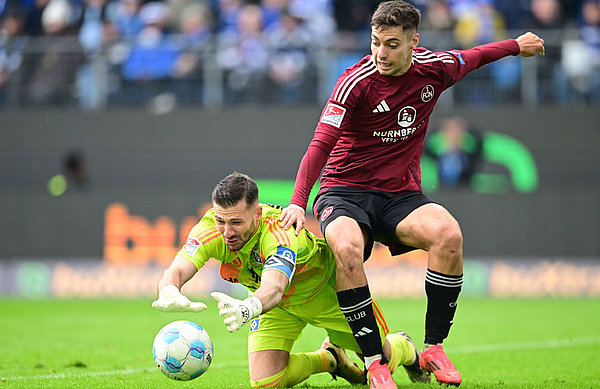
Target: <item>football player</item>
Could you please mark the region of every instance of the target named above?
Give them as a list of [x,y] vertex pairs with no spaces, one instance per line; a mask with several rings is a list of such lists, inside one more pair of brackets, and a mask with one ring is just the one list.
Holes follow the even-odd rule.
[[347,318],[362,317],[349,322],[366,360],[371,388],[397,388],[390,375],[377,334],[377,322],[373,312],[370,292],[363,265],[370,255],[374,240],[387,245],[394,256],[417,248],[429,251],[428,266],[425,277],[425,288],[428,301],[425,325],[425,344],[421,363],[423,368],[433,373],[440,384],[459,385],[462,380],[460,373],[445,354],[442,343],[449,333],[462,284],[462,234],[459,224],[447,210],[422,193],[420,163],[424,139],[432,111],[441,93],[473,70],[509,55],[533,56],[537,53],[544,55],[544,41],[533,33],[526,33],[517,38],[483,45],[467,50],[434,52],[419,46],[420,12],[406,1],[387,1],[379,4],[371,19],[371,53],[342,73],[323,111],[312,140],[300,164],[290,205],[283,211],[281,220],[287,229],[296,224],[296,233],[305,225],[305,211],[311,189],[320,175],[320,191],[315,201],[316,214],[319,218],[323,234],[337,261],[337,295],[340,306]]
[[[219,182],[211,193],[213,206],[192,229],[185,244],[158,282],[158,299],[151,304],[160,311],[203,311],[207,306],[200,302],[192,302],[179,291],[211,257],[220,261],[220,275],[227,281],[244,285],[252,292],[250,297],[240,300],[219,292],[212,293],[228,331],[233,332],[251,322],[248,344],[250,380],[252,387],[289,387],[303,381],[313,374],[323,372],[342,377],[352,384],[365,383],[365,373],[355,365],[346,354],[345,349],[361,352],[347,320],[360,320],[360,317],[346,319],[337,303],[335,283],[335,261],[331,252],[323,239],[319,239],[306,229],[297,235],[292,231],[283,229],[278,220],[281,213],[281,208],[259,203],[257,184],[245,174],[233,173]],[[413,382],[430,382],[430,377],[419,367],[419,351],[405,332],[390,333],[380,308],[374,301],[373,308],[377,323],[377,336],[392,370],[402,365]],[[293,344],[307,324],[326,329],[328,337],[318,351],[304,353],[290,353]]]

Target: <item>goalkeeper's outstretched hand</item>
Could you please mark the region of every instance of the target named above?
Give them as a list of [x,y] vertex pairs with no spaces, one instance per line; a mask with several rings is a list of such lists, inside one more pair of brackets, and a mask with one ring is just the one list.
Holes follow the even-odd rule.
[[224,322],[229,332],[234,332],[240,329],[245,324],[254,318],[258,317],[262,312],[262,302],[256,297],[250,297],[244,300],[239,300],[220,292],[212,292],[211,295],[218,303],[219,313],[221,317],[224,317]]
[[152,303],[152,307],[164,312],[199,312],[208,308],[204,303],[198,302],[191,302],[188,298],[181,294],[178,288],[173,285],[169,285],[160,290],[158,299]]

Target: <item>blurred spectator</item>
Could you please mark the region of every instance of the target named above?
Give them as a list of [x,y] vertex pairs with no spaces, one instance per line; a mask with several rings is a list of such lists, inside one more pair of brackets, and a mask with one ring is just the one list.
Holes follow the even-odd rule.
[[261,102],[264,97],[264,91],[269,59],[269,55],[267,43],[263,28],[262,12],[260,6],[248,4],[242,7],[239,13],[237,27],[235,32],[230,31],[222,33],[219,38],[218,63],[225,72],[226,82],[226,98],[231,101],[252,102]]
[[0,20],[0,104],[12,96],[16,95],[16,91],[9,91],[9,83],[13,83],[14,87],[18,87],[14,78],[23,61],[23,51],[28,41],[27,37],[22,35],[24,24],[24,15],[20,8],[14,7],[4,12]]
[[530,0],[503,0],[501,1],[496,1],[495,4],[498,11],[503,15],[508,30],[520,30],[530,28],[530,19],[529,15],[530,11]]
[[557,0],[531,0],[531,8],[532,20],[529,26],[534,29],[553,29],[562,28],[565,22],[564,15],[561,8],[561,3]]
[[581,23],[579,29],[582,40],[585,42],[592,55],[592,67],[597,70],[600,65],[600,0],[585,0],[581,9]]
[[[354,63],[356,57],[363,57],[365,50],[369,50],[370,40],[370,24],[372,12],[378,5],[379,1],[375,0],[332,0],[332,8],[333,22],[336,27],[337,33],[337,39],[334,43],[341,56],[348,56],[349,58],[343,60],[344,65],[340,65],[343,69],[345,64],[350,65]],[[336,73],[333,78],[336,79],[339,73]]]
[[144,26],[139,16],[140,4],[140,0],[119,0],[116,3],[116,10],[110,14],[117,33],[120,38],[129,41],[133,41],[135,38],[141,31]]
[[469,186],[473,175],[476,171],[481,160],[482,146],[482,140],[479,134],[475,131],[469,128],[466,119],[456,116],[446,118],[442,120],[438,131],[433,133],[427,140],[425,152],[436,160],[439,182],[442,187],[450,187]]
[[86,53],[96,53],[100,51],[105,40],[113,38],[113,32],[111,28],[112,23],[109,21],[108,10],[108,0],[84,0],[79,22],[79,36],[80,42]]
[[[556,101],[565,103],[570,100],[567,76],[563,71],[561,64],[561,51],[558,47],[553,50],[551,49],[547,50],[544,60],[538,69],[538,78],[548,82],[540,83],[540,87],[538,91],[540,102]],[[548,29],[562,29],[565,25],[565,19],[561,4],[558,0],[531,0],[531,13],[532,19],[529,25],[532,30]]]
[[347,0],[333,0],[332,3],[334,19],[337,27],[338,32],[347,33],[358,33],[368,31],[370,30],[370,26],[371,16],[379,1]]
[[175,85],[174,91],[179,99],[185,102],[192,102],[196,103],[201,102],[203,97],[202,80],[203,60],[208,50],[210,49],[213,36],[212,31],[213,18],[210,9],[202,3],[191,3],[184,7],[181,11],[178,28],[180,43],[183,51],[176,63],[173,76]]
[[456,24],[456,21],[448,4],[445,0],[432,0],[427,5],[422,17],[422,28],[425,29],[445,32],[453,30]]
[[262,0],[260,4],[262,9],[263,17],[263,22],[265,30],[267,31],[277,26],[280,22],[282,15],[286,12],[290,0]]
[[454,31],[456,38],[463,48],[470,48],[474,46],[494,41],[498,41],[505,38],[506,27],[503,17],[496,9],[492,0],[468,0],[456,1],[450,2],[454,16],[456,20]]
[[[320,37],[328,36],[335,33],[336,27],[335,21],[333,17],[333,7],[332,0],[290,0],[288,8],[291,13],[306,20],[306,27],[314,37]],[[326,45],[331,43],[324,39],[315,41],[316,44]]]
[[177,43],[170,34],[168,29],[169,19],[169,9],[163,2],[149,2],[140,9],[140,18],[144,26],[123,65],[122,70],[123,79],[130,83],[125,87],[130,93],[129,99],[134,102],[146,102],[151,98],[167,91],[170,86],[169,80],[176,73],[177,63],[183,51],[181,45]]
[[30,6],[26,8],[26,12],[25,33],[31,36],[36,36],[43,35],[42,18],[42,14],[45,8],[51,0],[34,0]]
[[78,72],[76,83],[78,91],[80,106],[84,109],[97,109],[104,105],[104,96],[106,96],[106,79],[107,68],[102,56],[102,50],[106,42],[116,40],[117,36],[117,31],[109,16],[109,4],[108,0],[84,0],[79,22],[79,39],[84,51],[86,58],[86,63],[81,66]]
[[217,32],[221,34],[226,33],[235,33],[237,30],[239,14],[242,7],[244,3],[242,0],[216,0],[218,5],[217,10],[217,20],[218,18]]
[[269,78],[277,85],[279,101],[285,104],[291,104],[300,102],[303,98],[301,87],[304,81],[306,72],[309,66],[309,60],[308,55],[310,43],[313,40],[309,32],[305,27],[304,20],[285,11],[281,17],[280,21],[274,29],[268,33],[268,37],[271,50],[269,68]]
[[568,78],[569,84],[573,93],[572,96],[573,102],[579,105],[584,104],[590,101],[600,101],[600,1],[596,0],[586,0],[583,4],[581,11],[581,21],[579,29],[581,40],[564,40],[562,50],[562,67]]
[[27,95],[29,101],[38,104],[63,104],[69,102],[73,95],[71,88],[73,84],[74,76],[83,59],[82,49],[71,25],[72,16],[70,3],[66,0],[52,0],[44,9],[42,16],[42,24],[46,38],[27,47],[33,53],[32,68]]

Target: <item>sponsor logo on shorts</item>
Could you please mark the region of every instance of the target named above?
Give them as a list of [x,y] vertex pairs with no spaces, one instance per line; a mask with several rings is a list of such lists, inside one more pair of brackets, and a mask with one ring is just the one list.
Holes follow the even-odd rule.
[[333,207],[331,206],[329,207],[327,207],[323,212],[321,216],[321,221],[325,221],[328,216],[332,213],[333,209]]
[[260,318],[256,318],[251,321],[250,328],[250,332],[257,330],[258,330],[260,322]]
[[343,120],[346,110],[347,109],[336,104],[328,103],[324,111],[320,121],[323,123],[330,124],[338,128],[339,128]]
[[195,255],[201,243],[198,239],[192,237],[188,237],[185,247],[186,252],[191,256]]
[[424,86],[421,91],[421,97],[422,101],[426,103],[432,100],[434,96],[434,89],[432,85],[428,84],[429,85]]

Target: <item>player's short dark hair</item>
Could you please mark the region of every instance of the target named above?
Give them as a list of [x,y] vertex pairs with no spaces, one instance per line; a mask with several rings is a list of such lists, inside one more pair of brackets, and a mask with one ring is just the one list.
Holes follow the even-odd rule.
[[386,1],[379,4],[371,19],[371,26],[377,29],[386,29],[392,27],[400,26],[404,32],[416,33],[420,23],[421,17],[420,11],[406,1],[398,0],[393,1]]
[[248,206],[255,204],[258,200],[258,188],[256,183],[248,176],[238,172],[234,172],[223,179],[214,187],[212,194],[212,202],[222,207],[231,207],[237,205],[243,198]]

